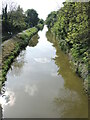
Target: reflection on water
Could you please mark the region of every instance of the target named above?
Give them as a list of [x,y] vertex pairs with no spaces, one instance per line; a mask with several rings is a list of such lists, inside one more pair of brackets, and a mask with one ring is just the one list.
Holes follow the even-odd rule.
[[35,61],[41,63],[49,63],[51,61],[49,59],[45,58],[34,58]]
[[15,99],[15,93],[14,92],[7,89],[7,90],[4,94],[0,96],[0,103],[2,106],[3,107],[7,105],[12,106],[14,105],[16,97]]
[[54,37],[53,36],[49,30],[46,34],[47,38],[49,42],[53,43],[54,48],[55,46],[56,51],[56,55],[54,59],[55,63],[58,67],[58,71],[57,72],[59,76],[61,74],[64,79],[65,83],[64,84],[65,88],[69,88],[71,90],[79,92],[82,91],[81,95],[82,94],[84,94],[82,89],[83,89],[82,85],[82,81],[71,68],[68,58],[68,56],[63,53],[60,49],[59,44],[58,46],[58,41],[54,39],[56,38]]
[[22,71],[22,69],[25,63],[26,63],[24,59],[25,51],[25,50],[21,52],[19,56],[15,59],[15,61],[11,67],[9,71],[9,74],[12,70],[12,73],[13,77],[18,76],[19,76]]
[[39,37],[37,33],[35,36],[33,36],[29,42],[29,46],[32,46],[33,47],[37,45]]
[[60,97],[56,98],[55,99],[56,105],[57,103],[59,107],[63,107],[63,112],[62,117],[67,117],[65,116],[70,117],[77,116],[78,118],[80,117],[84,117],[88,116],[88,100],[86,96],[85,98],[85,94],[83,90],[82,81],[75,73],[71,68],[68,58],[68,56],[63,53],[60,49],[58,42],[55,38],[49,30],[46,34],[48,41],[52,43],[56,50],[56,57],[54,58],[55,62],[55,63],[58,67],[58,71],[57,72],[59,76],[61,74],[64,79],[65,83],[64,81],[64,87],[65,87],[64,89],[60,89],[59,96]]
[[84,95],[82,87],[82,83],[81,79],[77,77],[75,73],[70,69],[70,64],[69,64],[67,56],[62,52],[61,52],[57,43],[50,32],[48,31],[47,33],[47,29],[48,28],[44,27],[44,30],[38,33],[40,37],[39,39],[37,35],[32,38],[39,42],[38,43],[37,45],[33,47],[32,46],[28,46],[27,45],[26,50],[22,51],[18,57],[17,57],[12,65],[12,69],[10,69],[7,75],[7,82],[6,80],[5,85],[6,86],[1,89],[5,88],[5,93],[4,91],[3,97],[0,98],[1,102],[3,98],[4,103],[2,103],[4,112],[3,111],[3,116],[7,118],[59,118],[63,117],[66,118],[71,117],[75,118],[79,117],[87,117],[88,112],[87,97]]
[[26,85],[25,88],[25,92],[29,94],[30,96],[34,96],[37,91],[38,90],[36,85]]

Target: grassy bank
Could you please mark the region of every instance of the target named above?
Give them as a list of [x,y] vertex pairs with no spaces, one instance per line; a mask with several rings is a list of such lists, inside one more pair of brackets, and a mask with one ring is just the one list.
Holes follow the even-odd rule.
[[11,64],[16,56],[20,53],[20,51],[26,47],[28,45],[29,41],[32,37],[33,36],[40,30],[42,30],[44,25],[40,25],[40,27],[38,24],[38,27],[34,27],[26,30],[20,33],[19,33],[14,37],[6,41],[2,44],[2,52],[3,50],[2,55],[2,69],[0,71],[0,89],[1,87],[4,82],[6,78],[7,71],[8,71],[11,65]]

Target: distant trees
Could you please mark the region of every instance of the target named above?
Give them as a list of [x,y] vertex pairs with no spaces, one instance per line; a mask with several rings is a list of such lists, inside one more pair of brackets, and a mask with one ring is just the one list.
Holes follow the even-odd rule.
[[[8,6],[8,4],[4,5],[2,9],[2,32],[3,38],[1,39],[5,40],[3,39],[8,39],[8,35],[9,37],[12,36],[14,34],[19,32],[27,28],[33,27],[37,25],[38,23],[40,24],[44,24],[44,23],[43,19],[39,19],[38,16],[38,12],[37,14],[36,10],[32,9],[28,9],[25,13],[23,10],[20,6],[21,5],[17,6],[13,3],[9,4]],[[37,26],[39,27],[42,25]]]
[[26,12],[26,23],[30,26],[28,27],[32,27],[38,24],[39,18],[38,17],[38,13],[33,9],[28,9]]
[[54,23],[55,21],[56,23],[57,17],[57,13],[58,12],[54,11],[52,12],[48,15],[48,16],[46,20],[47,27],[49,28],[53,27]]
[[23,14],[23,10],[19,5],[15,11],[12,11],[8,12],[8,19],[11,24],[13,27],[14,28],[10,30],[12,31],[16,31],[14,30],[21,31],[26,28],[25,18],[25,14]]
[[42,19],[40,19],[38,23],[40,24],[44,24],[44,20]]
[[23,14],[23,10],[22,7],[21,9],[19,5],[16,9],[11,9],[11,11],[7,11],[8,4],[7,6],[6,4],[5,8],[2,8],[2,31],[3,35],[5,33],[12,33],[10,32],[14,33],[16,30],[17,32],[22,30],[26,28],[25,17],[25,15]]

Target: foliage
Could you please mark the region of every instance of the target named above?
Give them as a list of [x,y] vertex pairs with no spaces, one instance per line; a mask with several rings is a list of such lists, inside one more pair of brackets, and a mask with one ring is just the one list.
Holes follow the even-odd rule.
[[45,25],[40,23],[35,27],[39,30],[42,30],[44,26]]
[[41,19],[38,21],[38,25],[37,23],[36,27],[38,30],[42,30],[44,26],[44,21],[45,20]]
[[15,8],[14,5],[11,10],[8,11],[7,8],[8,10],[8,5],[6,5],[5,8],[2,8],[2,37],[3,35],[2,39],[3,41],[9,38],[10,37],[11,37],[15,34],[19,32],[28,28],[36,26],[38,23],[43,24],[44,24],[44,23],[43,19],[39,19],[38,17],[38,13],[33,9],[29,9],[24,13],[23,9],[19,6]]
[[[79,75],[85,79],[87,79],[88,73],[88,66],[89,58],[88,54],[89,50],[89,41],[90,35],[89,37],[90,29],[90,19],[89,15],[90,11],[90,2],[63,2],[64,5],[61,9],[56,12],[57,14],[57,16],[52,15],[53,11],[51,14],[49,14],[46,20],[46,25],[47,23],[48,28],[51,28],[52,33],[57,37],[60,44],[60,48],[64,50],[66,53],[70,53],[71,57],[72,57],[72,61],[75,63],[77,68],[76,71]],[[84,66],[86,67],[83,67]],[[83,73],[85,74],[82,74]]]
[[33,9],[28,9],[26,12],[26,23],[29,24],[29,27],[33,27],[38,24],[39,18],[38,17],[38,13]]
[[43,24],[44,24],[44,20],[42,19],[40,19],[38,23]]
[[57,17],[57,13],[58,12],[54,11],[50,13],[47,18],[45,22],[46,22],[47,27],[49,28],[53,27],[54,23],[55,21],[56,23]]
[[19,7],[21,6],[18,6],[16,10],[14,10],[7,12],[7,4],[5,8],[3,8],[2,13],[2,29],[3,27],[2,32],[4,34],[6,32],[10,34],[11,32],[11,34],[15,32],[16,30],[18,32],[26,28],[25,19],[25,15],[23,13],[23,9]]

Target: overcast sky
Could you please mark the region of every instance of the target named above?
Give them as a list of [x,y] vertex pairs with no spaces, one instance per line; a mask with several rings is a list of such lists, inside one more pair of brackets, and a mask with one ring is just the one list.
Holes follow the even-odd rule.
[[25,12],[27,9],[31,9],[31,8],[35,9],[38,13],[40,18],[43,18],[45,21],[45,19],[50,12],[58,9],[62,6],[62,2],[66,1],[64,0],[4,0],[2,1],[7,1],[5,2],[10,1],[10,2],[13,1],[22,7]]

